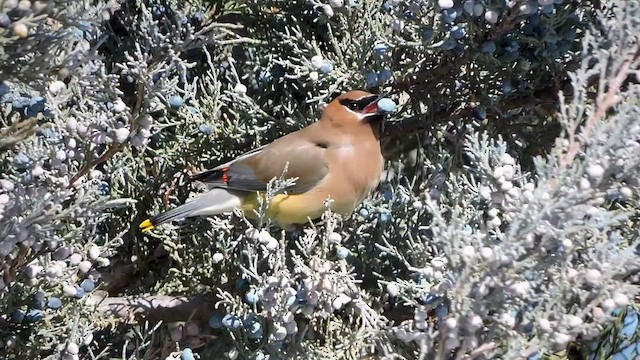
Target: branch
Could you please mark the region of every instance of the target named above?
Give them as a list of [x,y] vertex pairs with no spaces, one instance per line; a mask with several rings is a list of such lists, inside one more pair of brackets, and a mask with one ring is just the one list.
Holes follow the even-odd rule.
[[470,359],[474,359],[485,355],[483,354],[494,349],[498,346],[495,342],[489,342],[481,345],[470,353],[468,357]]
[[10,125],[8,128],[0,130],[0,150],[8,149],[20,142],[25,140],[29,137],[34,134],[37,129],[37,119],[34,117],[25,120],[16,122]]
[[[80,169],[81,170],[72,177],[69,183],[69,186],[73,186],[76,181],[87,173],[96,166],[108,160],[120,151],[126,143],[114,143],[110,148],[97,158],[91,161]],[[129,125],[130,134],[133,134],[137,129],[137,121],[141,114],[144,99],[146,84],[143,82],[139,82],[135,107],[134,106],[133,116],[130,116]]]
[[165,322],[194,321],[207,321],[216,309],[215,304],[211,298],[206,298],[202,296],[191,298],[180,296],[151,296],[125,297],[107,297],[106,292],[95,291],[88,300],[88,305],[95,305],[98,311],[104,315],[113,316],[126,320],[132,320],[139,321],[143,319],[153,323],[161,321]]
[[97,158],[91,161],[81,168],[81,170],[72,177],[69,184],[71,186],[80,178],[88,173],[92,169],[96,166],[108,160],[120,150],[122,144],[116,143],[118,144],[113,144],[110,148]]
[[[437,123],[445,123],[450,121],[473,117],[473,108],[464,108],[455,110],[449,109],[442,110],[432,114],[426,113],[413,116],[397,122],[386,123],[382,138],[390,139],[404,137],[413,133],[424,130],[433,126],[434,124],[427,122],[428,118],[437,119]],[[555,107],[558,101],[558,92],[545,88],[531,96],[516,98],[503,102],[500,107],[502,113],[534,104],[544,107],[551,108]],[[487,117],[499,117],[499,113],[487,109]]]
[[627,79],[631,70],[632,63],[637,60],[640,55],[638,42],[636,42],[632,48],[632,50],[627,56],[625,60],[620,67],[615,77],[609,82],[609,86],[605,95],[598,98],[595,111],[591,113],[589,117],[586,121],[580,133],[580,136],[570,136],[570,144],[566,154],[560,160],[561,166],[566,168],[574,159],[577,154],[582,148],[587,139],[590,137],[596,124],[604,117],[606,113],[622,100],[618,95],[623,85]]

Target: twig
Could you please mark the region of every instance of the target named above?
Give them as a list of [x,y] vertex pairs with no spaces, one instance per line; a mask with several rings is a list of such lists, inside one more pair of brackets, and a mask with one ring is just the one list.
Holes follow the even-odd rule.
[[489,342],[481,345],[470,353],[467,359],[474,359],[479,357],[483,355],[488,351],[495,349],[498,345],[494,342]]
[[70,187],[80,178],[88,173],[92,169],[96,166],[110,159],[113,155],[119,151],[122,144],[113,144],[110,148],[97,158],[91,161],[81,168],[81,170],[72,177],[69,183]]

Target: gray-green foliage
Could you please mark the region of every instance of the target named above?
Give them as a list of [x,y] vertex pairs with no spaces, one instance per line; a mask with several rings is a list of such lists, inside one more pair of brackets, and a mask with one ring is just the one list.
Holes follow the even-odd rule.
[[[568,347],[600,359],[617,352],[633,358],[636,344],[632,307],[638,288],[638,195],[640,172],[640,112],[638,79],[640,7],[637,1],[338,1],[217,1],[212,3],[167,1],[107,1],[81,2],[0,0],[0,233],[0,353],[7,357],[92,358],[189,358],[191,348],[203,358],[364,358],[407,359],[564,357]],[[250,224],[239,212],[210,219],[188,219],[141,234],[137,225],[148,216],[180,204],[200,188],[188,182],[189,174],[221,163],[312,122],[335,95],[354,88],[387,93],[400,104],[386,124],[382,141],[388,161],[382,185],[349,219],[327,212],[320,222],[286,234],[265,221]],[[288,180],[277,180],[268,196],[286,188]]]

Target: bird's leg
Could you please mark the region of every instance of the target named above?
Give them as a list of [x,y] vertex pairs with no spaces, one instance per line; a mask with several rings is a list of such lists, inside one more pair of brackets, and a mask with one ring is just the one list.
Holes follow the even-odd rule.
[[174,179],[169,186],[165,192],[164,197],[164,203],[167,208],[171,200],[169,198],[175,189],[176,183],[178,179],[176,178],[174,178]]
[[[180,180],[180,176],[174,176],[174,178],[164,195],[164,200],[165,206],[168,206],[170,201],[169,202],[169,197],[172,195],[175,190],[177,186],[178,181]],[[195,167],[191,166],[182,171],[188,176],[186,177],[191,177],[195,171]]]
[[185,172],[189,178],[198,173],[198,171],[196,167],[192,165],[190,165],[185,168]]

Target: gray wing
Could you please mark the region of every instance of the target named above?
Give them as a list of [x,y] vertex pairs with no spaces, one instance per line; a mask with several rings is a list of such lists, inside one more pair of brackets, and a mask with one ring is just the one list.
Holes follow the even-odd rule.
[[327,143],[310,139],[307,131],[298,131],[278,139],[272,143],[244,154],[232,161],[194,176],[192,180],[205,182],[214,186],[244,191],[265,191],[268,183],[271,179],[282,177],[286,165],[287,167],[285,178],[298,178],[295,185],[286,191],[291,194],[303,193],[312,188],[325,177],[329,169],[326,159],[326,153]]

